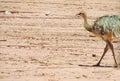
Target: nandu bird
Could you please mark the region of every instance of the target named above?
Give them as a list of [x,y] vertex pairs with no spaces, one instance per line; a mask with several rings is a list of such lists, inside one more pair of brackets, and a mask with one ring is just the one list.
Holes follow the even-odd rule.
[[101,38],[106,42],[106,47],[105,45],[104,51],[102,56],[96,65],[93,66],[100,66],[100,64],[102,60],[106,53],[107,53],[108,49],[111,49],[113,56],[115,64],[114,67],[117,67],[118,66],[115,56],[113,44],[111,43],[113,39],[118,38],[120,38],[120,16],[115,15],[109,16],[104,16],[100,17],[95,21],[93,25],[89,25],[87,21],[87,16],[85,12],[81,12],[79,13],[75,16],[80,17],[81,16],[84,20],[84,26],[87,31],[91,32],[97,36]]

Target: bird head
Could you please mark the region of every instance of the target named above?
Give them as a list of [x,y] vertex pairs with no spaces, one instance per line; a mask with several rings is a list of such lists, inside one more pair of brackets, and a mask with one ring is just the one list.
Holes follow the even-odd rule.
[[86,17],[86,13],[83,11],[82,11],[77,14],[75,15],[78,17],[84,17],[82,18]]

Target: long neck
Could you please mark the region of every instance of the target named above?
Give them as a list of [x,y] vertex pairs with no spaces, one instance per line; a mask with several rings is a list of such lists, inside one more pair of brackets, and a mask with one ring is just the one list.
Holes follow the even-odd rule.
[[83,15],[84,23],[84,27],[89,31],[91,31],[92,27],[92,26],[88,24],[87,19],[87,18],[86,14]]

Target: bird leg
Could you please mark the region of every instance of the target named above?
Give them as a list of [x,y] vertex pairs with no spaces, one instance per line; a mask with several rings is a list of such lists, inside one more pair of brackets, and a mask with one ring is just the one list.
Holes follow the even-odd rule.
[[106,47],[105,45],[104,51],[101,58],[100,58],[99,62],[95,65],[93,66],[100,66],[100,64],[102,60],[109,48],[109,46],[107,42],[106,43]]
[[108,40],[108,44],[112,52],[115,64],[114,68],[115,67],[117,67],[117,62],[115,56],[113,44],[109,41]]

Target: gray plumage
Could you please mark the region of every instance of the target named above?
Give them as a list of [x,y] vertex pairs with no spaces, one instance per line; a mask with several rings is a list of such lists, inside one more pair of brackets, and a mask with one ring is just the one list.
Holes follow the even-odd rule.
[[112,15],[114,16],[103,16],[99,18],[96,20],[94,26],[93,24],[93,29],[97,31],[102,35],[104,35],[106,33],[110,33],[108,32],[112,33],[112,35],[116,38],[120,38],[120,17],[116,15]]

